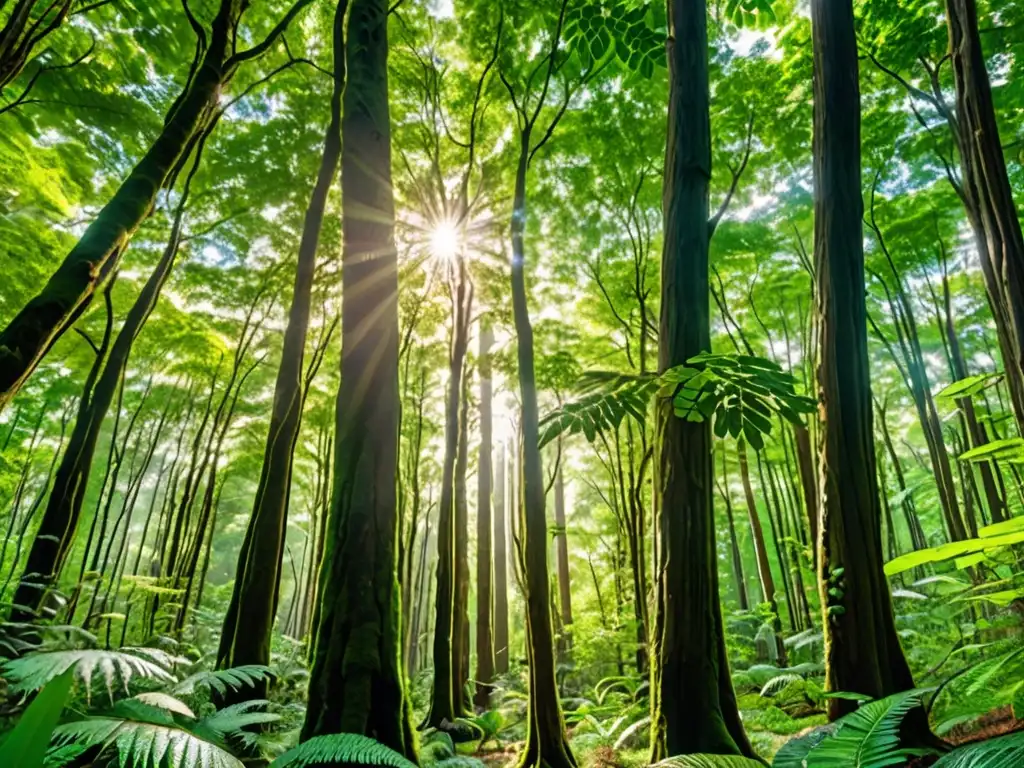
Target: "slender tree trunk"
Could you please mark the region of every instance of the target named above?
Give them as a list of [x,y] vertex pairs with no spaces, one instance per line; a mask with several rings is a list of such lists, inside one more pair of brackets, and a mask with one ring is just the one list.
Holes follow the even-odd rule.
[[480,423],[480,443],[478,465],[477,542],[477,608],[476,651],[477,659],[475,705],[484,711],[488,708],[495,663],[491,616],[493,600],[492,579],[493,559],[491,541],[492,537],[491,502],[492,468],[491,464],[492,438],[492,388],[490,351],[493,344],[493,332],[485,319],[480,327],[480,401],[479,405]]
[[238,66],[233,51],[238,22],[248,5],[242,0],[222,0],[207,37],[205,50],[185,89],[172,106],[160,134],[111,199],[102,209],[44,287],[0,333],[0,411],[8,404],[56,340],[68,329],[87,307],[96,292],[113,274],[134,233],[151,212],[160,191],[173,176],[215,114],[221,93]]
[[526,744],[519,758],[519,768],[575,768],[576,763],[567,741],[557,685],[554,651],[554,635],[550,605],[547,522],[545,508],[545,486],[539,441],[539,416],[534,358],[534,338],[529,312],[525,273],[525,242],[527,207],[527,184],[533,122],[528,122],[520,132],[520,149],[515,180],[511,222],[512,259],[511,276],[513,314],[517,343],[517,359],[521,407],[522,455],[522,503],[518,507],[522,512],[524,583],[530,687]]
[[734,519],[732,500],[728,485],[729,474],[728,472],[727,453],[721,450],[722,460],[723,485],[719,486],[720,493],[725,504],[729,528],[730,542],[730,554],[733,578],[737,592],[737,601],[741,611],[748,611],[750,608],[743,568],[741,552],[739,546]]
[[351,0],[347,28],[347,83],[343,100],[342,157],[343,230],[342,367],[337,412],[336,464],[332,509],[320,581],[321,604],[302,739],[343,732],[367,735],[416,761],[416,750],[401,658],[402,639],[400,595],[395,565],[399,526],[396,491],[398,467],[398,272],[395,246],[388,77],[387,3],[383,0]]
[[506,457],[505,442],[498,444],[494,496],[494,518],[493,522],[494,542],[494,630],[495,674],[506,674],[509,669],[508,593],[509,587],[507,575],[507,556],[508,548],[506,535],[507,527],[505,511],[506,507]]
[[[303,371],[318,247],[328,196],[335,179],[341,159],[341,103],[345,80],[345,56],[344,23],[349,0],[339,0],[335,11],[333,32],[334,72],[330,114],[319,171],[306,212],[296,271],[292,303],[285,332],[262,468],[253,509],[243,546],[239,554],[234,588],[223,626],[217,662],[220,668],[254,664],[269,664],[273,624],[280,593],[281,576],[295,448],[302,422]],[[265,690],[259,685],[238,691],[248,698],[264,698]]]
[[459,412],[459,438],[455,474],[455,574],[456,578],[454,612],[455,622],[452,635],[453,691],[457,714],[472,710],[472,694],[468,692],[470,673],[470,641],[468,609],[470,572],[469,565],[469,533],[467,484],[468,458],[469,375],[467,370],[463,376],[463,388]]
[[1002,147],[979,30],[976,0],[946,0],[946,16],[956,96],[957,137],[962,171],[962,194],[976,231],[985,280],[1000,338],[1012,403],[1019,430],[1024,435],[1024,240]]
[[[913,687],[913,681],[895,630],[881,547],[881,516],[873,444],[872,413],[865,296],[860,155],[860,109],[857,48],[852,0],[811,0],[815,77],[814,87],[815,273],[819,321],[819,401],[821,405],[821,490],[820,577],[828,690],[854,691],[878,698]],[[834,719],[856,708],[851,700],[829,699],[829,716]]]
[[559,613],[564,646],[567,652],[571,652],[572,644],[572,630],[573,618],[571,600],[571,589],[566,524],[565,499],[565,491],[562,462],[556,470],[554,489],[555,505],[554,514],[556,531],[555,540],[559,594]]
[[[719,597],[713,509],[713,462],[711,424],[690,422],[676,417],[669,398],[659,398],[656,425],[656,492],[658,559],[657,607],[651,668],[652,714],[652,762],[687,753],[741,754],[755,756],[741,724],[729,673]],[[707,8],[705,0],[670,0],[668,7],[669,36],[668,51],[669,75],[668,134],[664,176],[664,241],[662,261],[659,372],[681,365],[697,354],[710,351],[709,214],[709,186],[711,171],[710,95],[708,67]]]
[[451,289],[452,325],[449,361],[449,378],[446,404],[445,441],[439,511],[437,583],[435,597],[435,627],[433,641],[434,678],[431,705],[427,723],[433,727],[440,727],[444,720],[451,722],[463,712],[463,696],[459,673],[462,629],[461,611],[465,606],[458,606],[459,570],[459,514],[456,496],[457,469],[461,431],[459,415],[463,391],[462,381],[468,345],[468,328],[471,303],[471,293],[464,260],[453,267],[454,277]]

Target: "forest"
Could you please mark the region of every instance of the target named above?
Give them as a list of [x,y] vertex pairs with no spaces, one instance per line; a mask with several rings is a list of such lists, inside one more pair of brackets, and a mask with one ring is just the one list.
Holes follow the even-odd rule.
[[1021,768],[1024,756],[1024,0],[0,0],[0,766],[15,768],[642,768]]

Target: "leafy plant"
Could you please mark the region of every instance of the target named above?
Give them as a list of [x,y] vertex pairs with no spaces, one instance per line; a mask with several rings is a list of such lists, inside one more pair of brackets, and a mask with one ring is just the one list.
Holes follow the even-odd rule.
[[932,768],[1016,768],[1024,763],[1024,732],[1019,732],[963,746],[939,759]]
[[763,763],[745,757],[729,755],[692,754],[672,757],[654,764],[650,768],[763,768]]
[[48,682],[22,715],[13,729],[0,745],[0,764],[25,768],[38,768],[43,765],[50,742],[49,735],[55,728],[68,698],[74,681],[74,674],[69,669]]
[[818,740],[802,739],[786,750],[780,750],[773,763],[773,768],[801,768],[812,765],[816,768],[885,768],[903,764],[908,757],[920,754],[920,750],[904,749],[899,746],[899,728],[906,714],[920,705],[926,689],[913,689],[865,704],[836,722],[833,730]]
[[[135,676],[170,682],[175,679],[167,669],[171,662],[171,656],[155,649],[135,649],[127,648],[119,651],[91,649],[44,651],[32,653],[6,662],[1,670],[13,693],[26,693],[40,689],[52,680],[71,670],[74,676],[82,682],[88,695],[93,677],[99,674],[112,700],[115,684],[127,692],[129,683]],[[166,664],[159,663],[153,659],[159,659]]]
[[358,734],[332,734],[312,738],[283,754],[272,763],[272,768],[303,768],[307,766],[342,764],[381,766],[388,768],[415,768],[414,764],[399,753],[368,737]]

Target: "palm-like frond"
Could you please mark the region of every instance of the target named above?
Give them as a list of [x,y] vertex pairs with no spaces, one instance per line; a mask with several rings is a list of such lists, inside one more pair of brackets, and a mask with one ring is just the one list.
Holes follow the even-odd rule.
[[942,757],[932,768],[1017,768],[1024,764],[1024,731],[966,745]]
[[272,763],[272,768],[305,768],[305,766],[332,765],[337,763],[380,767],[385,768],[417,768],[413,763],[397,752],[370,738],[359,734],[332,734],[312,738],[283,754]]
[[7,681],[13,693],[27,693],[40,689],[50,681],[69,670],[73,670],[75,677],[82,682],[88,694],[94,676],[100,676],[111,698],[115,684],[127,692],[129,682],[136,676],[171,682],[175,679],[168,671],[157,663],[136,653],[139,649],[126,648],[119,651],[92,649],[41,651],[8,661],[0,669],[0,673]]
[[251,700],[228,706],[202,719],[196,726],[194,730],[198,733],[204,734],[208,733],[220,739],[230,736],[240,736],[245,733],[244,729],[256,725],[262,725],[281,720],[281,715],[264,710],[270,702],[263,700]]
[[58,748],[72,743],[82,747],[100,747],[103,753],[116,752],[121,766],[140,768],[151,766],[166,766],[170,768],[192,768],[197,765],[206,768],[244,768],[243,764],[221,746],[207,741],[176,725],[134,721],[110,717],[98,717],[60,726],[53,733]]
[[652,375],[630,375],[611,372],[593,371],[584,375],[576,387],[582,394],[544,417],[541,423],[541,448],[562,434],[584,434],[588,441],[593,441],[599,433],[605,432],[619,427],[625,418],[630,417],[644,424],[649,403],[659,381]]
[[273,674],[269,667],[262,665],[244,665],[227,669],[214,671],[204,670],[186,677],[171,689],[171,693],[175,695],[189,695],[201,687],[206,687],[220,695],[226,694],[229,689],[236,690],[246,687],[255,687],[260,681],[273,679]]

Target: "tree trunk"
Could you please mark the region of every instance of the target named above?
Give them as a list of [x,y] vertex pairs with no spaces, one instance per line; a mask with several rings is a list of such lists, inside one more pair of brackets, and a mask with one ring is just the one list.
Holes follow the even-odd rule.
[[989,79],[979,31],[976,0],[946,0],[946,16],[956,95],[957,138],[962,172],[962,193],[975,230],[980,234],[978,245],[988,294],[999,333],[1013,408],[1020,432],[1024,434],[1024,241],[1000,139]]
[[[895,629],[888,585],[883,569],[880,509],[873,443],[872,416],[865,296],[860,155],[860,109],[857,48],[852,0],[810,0],[815,73],[814,90],[815,272],[819,320],[819,359],[818,378],[821,425],[821,490],[820,577],[828,690],[861,692],[876,699],[914,687]],[[827,706],[832,720],[856,708],[854,701],[832,698]]]
[[480,331],[480,401],[479,405],[480,421],[480,443],[478,465],[477,542],[477,608],[476,651],[477,659],[475,705],[482,710],[489,709],[489,698],[495,663],[491,615],[493,599],[492,588],[492,547],[491,494],[492,472],[491,462],[492,440],[492,388],[490,350],[493,344],[493,332],[487,322],[483,320]]
[[472,710],[472,694],[468,693],[470,674],[470,640],[468,611],[470,578],[469,561],[469,535],[467,483],[468,461],[469,372],[465,371],[463,378],[463,388],[459,413],[459,439],[455,473],[455,584],[454,619],[452,650],[454,675],[453,680],[453,693],[458,714]]
[[[233,592],[224,622],[217,661],[219,668],[269,664],[273,625],[278,603],[295,447],[302,422],[304,360],[318,247],[328,196],[335,179],[341,158],[341,103],[345,80],[345,56],[344,23],[349,0],[339,0],[335,11],[333,32],[334,76],[330,107],[330,122],[327,128],[319,171],[307,210],[299,249],[292,303],[285,331],[261,473],[250,521],[239,556]],[[244,698],[265,698],[264,685],[240,690]]]
[[[710,422],[695,423],[676,418],[670,398],[659,398],[656,419],[656,493],[658,560],[656,614],[651,665],[652,717],[652,762],[688,753],[755,755],[744,733],[729,675],[719,597],[714,527],[712,434]],[[710,92],[708,68],[707,10],[705,0],[669,0],[669,95],[667,145],[664,176],[664,241],[662,261],[659,373],[683,364],[698,353],[710,351],[709,216],[709,187],[711,172]]]
[[554,488],[555,505],[554,514],[556,531],[555,539],[559,595],[559,602],[561,630],[563,638],[562,643],[567,653],[572,649],[572,630],[573,618],[571,602],[571,588],[567,539],[565,503],[565,492],[562,462],[560,462],[556,472]]
[[[444,720],[453,721],[463,711],[463,696],[459,671],[461,661],[462,613],[466,606],[457,604],[459,593],[459,530],[460,518],[456,496],[457,466],[460,455],[460,404],[463,398],[463,375],[468,345],[469,317],[472,299],[465,262],[461,260],[455,267],[451,296],[452,306],[452,325],[449,361],[449,378],[446,405],[445,441],[439,511],[437,583],[435,601],[435,628],[433,640],[434,677],[431,706],[427,724],[438,728]],[[465,491],[463,474],[463,496]]]
[[85,310],[96,292],[113,274],[134,233],[151,212],[161,189],[172,180],[178,166],[187,156],[214,115],[223,89],[230,80],[237,66],[233,51],[238,22],[248,5],[241,0],[222,0],[210,30],[202,60],[167,116],[160,134],[111,199],[102,209],[44,287],[0,333],[0,411],[8,404],[53,344]]
[[539,442],[539,415],[535,369],[533,328],[530,321],[525,276],[525,241],[527,206],[527,182],[533,122],[528,122],[520,132],[520,148],[515,184],[511,222],[512,259],[511,268],[512,303],[517,345],[518,376],[521,402],[522,458],[522,501],[521,505],[526,622],[530,685],[526,744],[519,758],[520,768],[575,768],[576,764],[567,742],[556,678],[552,617],[550,612],[547,527],[545,507],[545,487]]
[[750,607],[745,580],[741,555],[736,530],[731,495],[728,488],[728,475],[727,453],[721,450],[722,457],[723,485],[719,486],[720,493],[725,504],[729,529],[730,543],[730,555],[733,579],[736,586],[738,605],[741,611],[748,611]]
[[505,442],[498,444],[496,463],[496,470],[494,496],[494,519],[493,523],[494,541],[494,629],[495,673],[500,675],[509,672],[508,592],[509,586],[507,575],[507,558],[508,548],[506,534],[507,529],[506,516],[506,457]]
[[337,407],[336,464],[332,510],[320,579],[321,606],[302,738],[345,732],[367,735],[416,761],[416,749],[401,660],[402,639],[399,588],[396,574],[398,438],[398,274],[395,244],[388,83],[387,3],[383,0],[351,0],[347,28],[347,83],[344,96],[342,175],[343,214],[342,368]]

